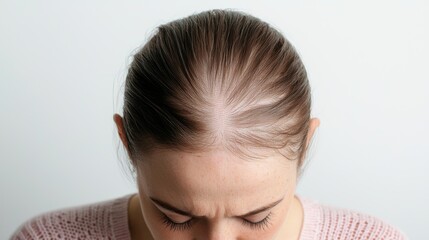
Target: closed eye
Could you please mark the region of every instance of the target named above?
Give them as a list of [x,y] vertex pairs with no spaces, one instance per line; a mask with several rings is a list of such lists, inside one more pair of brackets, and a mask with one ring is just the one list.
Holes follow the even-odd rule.
[[[203,216],[195,216],[190,213],[172,206],[172,205],[157,199],[150,197],[150,198],[157,207],[161,213],[162,217],[162,222],[172,230],[186,230],[192,227],[192,223]],[[241,219],[243,224],[253,229],[263,229],[267,228],[270,224],[270,218],[273,212],[271,212],[264,218],[260,219],[261,215],[268,211],[281,202],[284,198],[284,197],[276,201],[265,206],[249,212],[245,214],[236,217]],[[164,209],[164,210],[173,214],[174,218],[171,216],[166,216],[168,215],[159,209]]]
[[243,224],[253,229],[261,229],[263,230],[270,226],[270,221],[272,214],[272,212],[270,212],[266,217],[261,220],[256,222],[250,221],[246,219],[241,219],[243,220]]
[[[190,218],[186,221],[182,222],[177,222],[168,217],[166,214],[162,213],[162,221],[165,225],[167,227],[171,230],[174,231],[185,231],[190,229],[196,219],[192,218]],[[242,218],[242,224],[254,230],[264,230],[269,227],[270,223],[270,219],[272,215],[271,211],[266,217],[259,221],[255,222]]]
[[184,222],[176,222],[171,219],[166,215],[162,213],[162,221],[170,230],[175,231],[184,231],[190,229],[192,226],[193,220],[192,218]]

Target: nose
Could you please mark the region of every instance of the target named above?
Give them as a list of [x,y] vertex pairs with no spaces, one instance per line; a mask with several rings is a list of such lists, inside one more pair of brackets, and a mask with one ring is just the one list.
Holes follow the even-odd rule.
[[210,240],[232,240],[234,239],[231,233],[231,229],[229,228],[227,224],[220,222],[216,222],[218,223],[214,223],[209,226],[207,234],[207,239]]
[[207,225],[206,226],[205,231],[200,234],[198,235],[200,236],[195,239],[202,240],[236,240],[236,239],[230,225],[228,222],[216,221],[218,222],[213,222]]

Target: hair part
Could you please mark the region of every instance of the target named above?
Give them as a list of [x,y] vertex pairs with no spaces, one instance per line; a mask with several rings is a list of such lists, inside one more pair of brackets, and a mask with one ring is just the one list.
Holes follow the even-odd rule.
[[298,54],[292,45],[281,33],[258,18],[239,11],[215,9],[196,14],[161,25],[144,46],[135,54],[128,70],[125,86],[123,115],[129,155],[134,163],[137,153],[163,148],[189,152],[203,152],[221,148],[236,154],[250,158],[257,158],[255,149],[276,150],[290,160],[298,159],[298,167],[301,167],[306,148],[305,144],[309,125],[311,106],[310,88],[305,68]]

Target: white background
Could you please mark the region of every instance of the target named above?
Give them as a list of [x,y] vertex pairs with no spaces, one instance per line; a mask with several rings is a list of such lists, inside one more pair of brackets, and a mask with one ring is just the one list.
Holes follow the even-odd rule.
[[427,239],[429,190],[427,186],[429,165],[429,91],[429,5],[421,1],[360,1],[356,3],[334,0],[322,3],[306,1],[233,1],[219,0],[210,2],[194,1],[32,1],[0,1],[0,218],[0,239],[6,239],[24,221],[42,212],[114,198],[137,191],[120,162],[126,161],[122,151],[117,152],[118,140],[112,118],[113,112],[121,112],[120,88],[126,76],[126,69],[134,50],[141,46],[157,25],[194,13],[213,8],[230,8],[245,11],[258,17],[282,31],[297,49],[308,71],[313,93],[313,115],[322,121],[310,151],[310,163],[298,187],[298,194],[329,205],[361,211],[383,219],[402,230],[412,239]]

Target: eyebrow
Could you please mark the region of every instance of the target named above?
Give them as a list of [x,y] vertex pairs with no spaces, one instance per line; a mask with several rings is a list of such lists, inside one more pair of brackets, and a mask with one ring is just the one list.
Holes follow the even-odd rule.
[[[176,213],[182,215],[195,218],[201,217],[203,216],[198,216],[183,210],[177,208],[168,203],[153,197],[149,197],[155,204],[160,206],[163,208]],[[284,198],[283,196],[282,198],[274,202],[268,204],[264,206],[258,208],[242,215],[236,216],[242,218],[247,217],[263,212],[272,208],[280,203]]]

